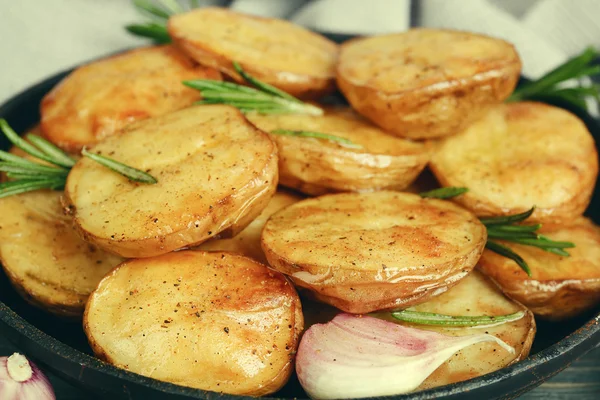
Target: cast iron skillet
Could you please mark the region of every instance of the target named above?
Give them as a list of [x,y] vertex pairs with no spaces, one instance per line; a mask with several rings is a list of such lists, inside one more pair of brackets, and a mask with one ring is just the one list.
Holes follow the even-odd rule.
[[[116,368],[93,357],[79,322],[62,321],[28,304],[14,291],[5,275],[0,272],[0,332],[14,342],[17,347],[44,367],[68,381],[89,391],[90,395],[107,396],[117,399],[218,399],[229,400],[252,399],[248,397],[235,396],[187,388],[155,380]],[[377,399],[420,400],[439,398],[450,399],[504,399],[513,398],[537,386],[566,367],[574,360],[593,348],[600,342],[600,314],[594,313],[567,322],[555,323],[538,322],[538,333],[533,344],[532,353],[527,359],[498,371],[470,380],[434,389],[403,395],[383,397]],[[17,132],[22,132],[39,122],[39,104],[43,96],[70,71],[66,71],[49,78],[19,94],[0,107],[0,118],[5,118]],[[302,398],[307,397],[294,377],[283,389],[273,395],[269,399]],[[597,184],[595,194],[587,213],[596,223],[600,223],[600,185]],[[597,146],[600,136],[600,125],[592,118],[576,109],[569,109],[582,118],[596,139]],[[1,149],[8,149],[8,142],[0,140]],[[332,38],[338,42],[348,37],[338,35]],[[568,108],[563,104],[556,104]]]

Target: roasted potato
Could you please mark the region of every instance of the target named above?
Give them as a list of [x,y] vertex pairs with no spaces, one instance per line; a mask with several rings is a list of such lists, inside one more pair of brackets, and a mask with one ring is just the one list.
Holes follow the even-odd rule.
[[499,105],[490,110],[484,117],[457,135],[443,140],[434,151],[430,166],[442,186],[465,186],[470,191],[454,199],[479,216],[492,216],[507,215],[525,211],[536,205],[535,211],[530,220],[554,222],[569,221],[583,213],[588,206],[598,175],[598,157],[594,141],[583,122],[566,110],[540,103],[530,102],[522,102]]
[[481,112],[491,105],[501,102],[511,94],[520,76],[521,63],[515,48],[505,41],[477,34],[457,31],[419,28],[400,33],[354,39],[346,42],[341,47],[339,61],[337,65],[337,84],[354,109],[384,129],[402,137],[423,139],[447,136],[456,133],[478,118]]
[[232,238],[224,239],[216,238],[203,243],[195,249],[207,251],[225,251],[237,253],[250,257],[263,263],[268,263],[261,248],[261,232],[266,222],[270,216],[283,208],[301,200],[300,196],[284,190],[278,190],[269,202],[267,206],[258,217],[257,217],[241,232]]
[[280,184],[313,195],[318,195],[330,192],[357,191],[366,191],[380,189],[403,189],[416,179],[427,163],[429,158],[427,147],[423,144],[391,136],[357,115],[348,108],[329,108],[324,116],[316,116],[292,114],[288,115],[260,115],[255,113],[247,114],[247,118],[263,131],[270,132],[278,129],[310,131],[332,135],[350,140],[356,146],[350,147],[345,144],[313,138],[279,135],[275,134],[271,135],[279,150],[279,164]]
[[292,371],[294,356],[303,324],[301,305],[295,289],[282,274],[244,256],[218,252],[182,251],[151,258],[132,260],[122,263],[102,280],[90,298],[84,316],[84,329],[93,350],[98,357],[121,368],[156,379],[196,388],[233,394],[259,396],[277,391],[288,379]]
[[232,62],[238,62],[244,70],[260,80],[300,98],[315,98],[333,91],[335,87],[335,65],[339,48],[335,43],[318,34],[283,20],[248,15],[221,8],[213,8],[207,7],[172,16],[169,20],[168,27],[169,33],[175,44],[191,57],[201,64],[218,70],[238,82],[245,82],[233,67]]
[[220,80],[220,73],[215,70],[197,65],[171,45],[166,45],[132,50],[79,67],[44,97],[41,106],[41,125],[45,137],[67,151],[77,151],[119,131],[119,129],[134,121],[164,114],[189,106],[199,99],[199,92],[186,87],[180,82],[187,79],[211,79]]
[[486,249],[478,265],[479,269],[496,281],[507,295],[522,303],[540,317],[552,320],[560,320],[570,318],[592,309],[600,303],[600,228],[584,217],[580,217],[568,225],[546,224],[538,232],[554,240],[574,242],[575,247],[566,249],[571,256],[565,257],[544,251],[540,248],[499,241],[524,258],[530,268],[532,276],[530,277],[513,261]]
[[147,257],[167,253],[176,249],[197,245],[218,234],[224,237],[233,236],[245,228],[266,206],[277,187],[277,155],[275,146],[268,136],[249,123],[237,109],[223,105],[201,105],[128,125],[120,134],[106,139],[92,149],[94,153],[105,154],[132,167],[148,172],[157,179],[158,183],[151,185],[135,183],[86,157],[78,161],[69,174],[66,187],[66,202],[78,229],[86,240],[123,257]]
[[487,235],[485,227],[474,215],[450,202],[434,199],[422,199],[415,194],[381,191],[369,193],[348,193],[323,196],[298,202],[273,215],[267,222],[262,232],[262,246],[270,266],[289,276],[298,287],[308,289],[317,299],[347,312],[359,314],[388,309],[404,308],[443,293],[471,271],[483,251]]
[[92,244],[86,243],[78,237],[72,226],[70,219],[64,216],[60,199],[62,193],[57,191],[44,190],[21,194],[0,199],[0,257],[4,271],[17,291],[30,303],[54,314],[67,317],[81,317],[88,297],[105,274],[123,260],[119,257],[105,253]]

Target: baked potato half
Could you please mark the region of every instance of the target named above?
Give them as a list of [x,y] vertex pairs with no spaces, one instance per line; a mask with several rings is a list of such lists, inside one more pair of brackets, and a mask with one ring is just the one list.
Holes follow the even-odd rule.
[[122,261],[119,257],[109,254],[82,240],[73,228],[70,219],[64,216],[60,199],[62,193],[57,191],[43,190],[21,194],[0,199],[0,258],[4,270],[11,283],[26,301],[53,314],[66,317],[81,317],[88,297],[105,274]]
[[345,144],[321,139],[273,134],[271,136],[278,148],[280,184],[314,196],[330,192],[363,191],[386,189],[403,189],[416,179],[429,160],[427,145],[391,136],[362,118],[348,108],[327,108],[324,116],[316,116],[292,114],[286,115],[263,115],[251,113],[245,116],[260,129],[266,132],[278,130],[307,131],[328,134],[349,140],[354,144],[350,147]]
[[232,394],[258,396],[275,392],[287,381],[293,369],[293,362],[303,324],[301,305],[295,289],[283,275],[247,257],[220,252],[180,251],[152,258],[130,260],[121,264],[102,280],[90,298],[84,316],[84,329],[94,353],[100,358],[114,365],[145,376],[185,386]]
[[265,208],[277,187],[277,150],[270,137],[250,124],[236,108],[222,105],[203,105],[189,108],[129,125],[118,135],[107,138],[92,149],[94,153],[107,155],[130,166],[148,172],[156,178],[158,183],[150,185],[133,182],[86,157],[78,161],[69,174],[65,190],[68,208],[80,233],[87,241],[116,254],[130,258],[155,256],[185,247],[195,246],[218,234],[224,237],[233,236],[241,231]]
[[474,215],[450,202],[434,199],[423,199],[414,194],[385,191],[367,193],[344,193],[303,200],[290,206],[275,214],[267,221],[262,234],[262,246],[269,264],[275,269],[289,276],[298,287],[306,289],[317,299],[350,313],[360,314],[381,310],[404,308],[427,300],[446,291],[471,271],[483,251],[487,236],[486,229]]
[[300,98],[315,98],[333,91],[335,87],[335,65],[338,53],[338,46],[333,42],[318,34],[283,20],[253,16],[221,8],[206,7],[175,15],[170,18],[168,24],[169,34],[175,43],[187,54],[201,64],[220,71],[237,82],[245,82],[233,67],[232,62],[237,61],[245,71],[262,81]]
[[65,150],[75,152],[86,146],[92,145],[106,137],[115,134],[121,128],[134,121],[164,114],[189,106],[200,98],[199,92],[186,87],[180,82],[190,79],[209,79],[220,80],[220,73],[213,69],[200,66],[188,58],[172,45],[167,45],[130,50],[118,55],[90,63],[78,68],[64,79],[45,96],[41,104],[41,120],[42,130],[46,138]]
[[567,249],[570,256],[564,257],[544,251],[540,248],[498,241],[523,257],[530,267],[532,277],[528,276],[515,262],[486,249],[483,254],[478,265],[479,269],[498,283],[498,284],[507,295],[522,303],[540,317],[552,320],[561,320],[576,316],[592,309],[600,303],[600,228],[586,218],[581,217],[568,225],[546,224],[540,229],[540,233],[554,240],[574,242],[575,247]]
[[509,42],[479,34],[448,30],[419,28],[399,33],[353,39],[344,43],[341,47],[337,71],[337,84],[354,109],[384,129],[402,137],[423,139],[447,136],[456,133],[477,119],[482,111],[491,105],[502,102],[513,92],[520,75],[521,61],[514,47]]
[[257,217],[242,231],[233,238],[222,239],[216,238],[203,243],[196,248],[197,250],[212,251],[225,251],[239,253],[266,264],[267,261],[261,248],[261,232],[266,222],[270,216],[282,209],[301,200],[300,196],[284,190],[278,190],[270,200],[268,204],[261,214]]
[[488,111],[485,116],[460,133],[440,142],[433,151],[430,167],[442,186],[467,186],[470,191],[454,199],[459,203],[479,216],[495,216],[515,214],[536,206],[534,214],[530,217],[531,221],[568,222],[583,213],[589,204],[598,175],[598,156],[593,138],[582,121],[566,110],[545,104],[533,102],[520,102],[498,105]]

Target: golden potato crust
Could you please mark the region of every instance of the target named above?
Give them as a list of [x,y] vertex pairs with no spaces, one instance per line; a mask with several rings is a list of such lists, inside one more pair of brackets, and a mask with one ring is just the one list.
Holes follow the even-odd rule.
[[358,191],[366,191],[382,189],[403,189],[416,179],[429,160],[429,153],[426,145],[392,136],[360,117],[349,108],[326,108],[326,114],[322,116],[296,115],[271,115],[247,114],[247,118],[261,130],[268,132],[278,129],[301,130],[324,133],[348,139],[361,148],[356,148],[326,140],[273,134],[271,137],[277,145],[279,153],[279,164],[280,184],[296,189],[311,195],[318,195],[333,192]]
[[301,305],[296,291],[283,275],[246,257],[220,252],[181,251],[152,258],[130,260],[121,264],[102,280],[90,298],[84,317],[84,329],[93,350],[98,357],[121,368],[156,379],[190,387],[232,394],[258,396],[275,392],[288,380],[293,368],[293,361],[303,324]]
[[0,257],[4,271],[17,291],[30,303],[56,315],[68,317],[81,317],[88,297],[105,274],[123,260],[102,251],[92,244],[86,243],[78,237],[69,219],[63,215],[60,199],[62,192],[43,190],[21,194],[0,199]]
[[403,308],[422,302],[445,291],[467,275],[475,265],[484,247],[487,233],[485,228],[474,215],[450,202],[434,199],[423,199],[414,194],[383,191],[368,193],[348,193],[323,196],[298,202],[273,215],[262,230],[262,246],[270,266],[290,277],[298,287],[310,290],[317,299],[347,312],[360,314],[380,310]]
[[221,8],[206,7],[175,15],[169,19],[168,27],[169,33],[175,44],[191,57],[201,64],[218,70],[239,82],[245,82],[232,66],[233,61],[238,62],[244,70],[262,81],[300,98],[315,98],[334,90],[335,86],[335,65],[337,58],[338,48],[335,43],[318,34],[283,20],[248,15]]
[[546,252],[538,248],[499,241],[504,245],[510,248],[525,259],[530,268],[532,276],[528,277],[515,262],[485,249],[478,266],[479,269],[496,281],[507,295],[522,303],[540,317],[553,320],[561,320],[576,316],[592,309],[600,303],[600,228],[586,218],[581,217],[569,225],[546,224],[540,229],[540,233],[554,240],[573,242],[576,247],[567,249],[571,257],[564,257]]
[[195,249],[206,251],[223,251],[239,253],[265,264],[268,263],[261,248],[260,238],[263,227],[270,216],[282,209],[301,200],[303,197],[284,190],[279,189],[270,200],[267,206],[258,217],[257,217],[242,231],[234,237],[225,239],[216,238],[203,243]]
[[131,50],[115,56],[93,62],[78,68],[63,80],[44,97],[41,106],[41,125],[45,137],[67,151],[78,151],[85,146],[92,145],[106,137],[115,134],[124,126],[134,121],[164,114],[189,106],[199,99],[199,92],[186,87],[181,82],[187,79],[209,79],[220,80],[220,73],[215,70],[197,65],[171,45],[165,45]]
[[222,105],[203,105],[189,108],[129,125],[121,134],[106,139],[93,148],[93,152],[106,155],[153,175],[159,182],[152,185],[135,183],[87,158],[80,159],[69,174],[65,190],[68,204],[78,230],[86,240],[123,257],[148,257],[199,244],[219,234],[223,237],[233,236],[245,228],[266,206],[277,187],[277,154],[275,145],[268,136],[249,123],[236,108]]
[[354,109],[384,129],[403,137],[424,139],[451,135],[464,128],[478,117],[481,112],[493,104],[500,103],[512,93],[520,76],[521,64],[519,56],[511,44],[502,40],[478,34],[448,30],[420,28],[400,33],[353,39],[344,43],[341,47],[337,71],[337,84]]
[[486,115],[459,134],[441,141],[433,152],[430,167],[443,186],[465,186],[470,191],[455,200],[479,216],[507,215],[522,212],[536,205],[536,209],[530,220],[549,222],[570,221],[584,212],[588,205],[598,176],[598,156],[593,138],[582,121],[568,111],[546,104],[531,102],[520,102],[499,105],[488,111]]

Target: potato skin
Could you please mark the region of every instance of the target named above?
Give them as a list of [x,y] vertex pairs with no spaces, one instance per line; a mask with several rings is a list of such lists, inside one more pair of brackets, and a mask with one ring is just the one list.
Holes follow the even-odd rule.
[[244,82],[243,78],[233,69],[232,61],[238,62],[246,72],[260,80],[302,99],[317,98],[335,90],[335,64],[337,59],[338,47],[335,43],[318,34],[283,20],[248,15],[221,8],[204,7],[170,17],[168,24],[169,33],[175,44],[191,57],[201,64],[220,71],[237,82]]
[[80,159],[69,174],[65,191],[67,208],[73,215],[75,225],[84,239],[106,250],[128,258],[151,257],[185,247],[195,246],[215,236],[229,237],[241,232],[266,206],[277,188],[277,149],[267,135],[250,124],[236,108],[223,105],[200,105],[132,124],[120,134],[106,139],[92,149],[97,153],[108,154],[114,159],[124,161],[132,167],[147,171],[157,179],[158,183],[151,185],[135,183],[87,158]]
[[303,192],[310,195],[318,195],[335,192],[403,189],[416,179],[429,160],[429,150],[425,144],[414,142],[389,135],[359,116],[350,109],[342,107],[325,108],[325,116],[293,115],[272,115],[246,114],[247,118],[260,129],[268,133],[277,129],[313,131],[346,138],[361,148],[353,148],[326,140],[270,134],[278,148],[280,184]]
[[485,109],[504,100],[512,93],[520,76],[521,61],[514,47],[508,42],[478,34],[449,30],[418,28],[401,33],[353,39],[342,44],[337,69],[337,84],[354,109],[381,127],[396,135],[408,138],[422,139],[435,138],[451,135],[463,129],[478,118]]
[[539,317],[550,320],[563,320],[585,313],[600,304],[600,228],[587,218],[581,217],[569,225],[547,224],[540,229],[540,233],[554,240],[574,242],[575,247],[567,249],[571,257],[564,257],[546,252],[538,248],[499,241],[523,257],[530,267],[532,277],[528,277],[525,272],[512,261],[486,249],[478,265],[479,269],[494,280],[508,296],[524,304]]
[[273,215],[266,224],[262,234],[262,246],[270,266],[289,276],[299,288],[307,289],[316,299],[350,313],[360,314],[381,310],[404,308],[427,300],[446,291],[469,273],[479,258],[486,241],[486,229],[474,215],[450,202],[434,199],[422,199],[415,194],[382,191],[370,193],[344,193],[303,200]]
[[293,370],[293,360],[303,326],[301,304],[295,289],[284,276],[247,257],[221,252],[180,251],[152,258],[132,260],[122,263],[102,280],[90,298],[84,317],[84,329],[94,353],[100,358],[116,366],[156,379],[201,389],[240,395],[260,396],[275,392],[285,384]]
[[20,194],[0,199],[0,258],[4,270],[14,287],[25,300],[37,307],[61,317],[81,318],[88,297],[105,274],[122,261],[122,259],[102,251],[93,245],[86,243],[78,237],[69,219],[63,215],[60,198],[63,194],[57,191],[44,190]]
[[180,82],[191,79],[206,79],[221,80],[220,72],[197,65],[172,45],[166,45],[135,49],[88,64],[78,68],[64,79],[44,97],[41,106],[41,120],[42,130],[46,138],[65,150],[75,152],[80,150],[118,132],[121,128],[134,121],[164,114],[189,106],[200,98],[198,91],[186,87]]
[[521,213],[536,205],[534,213],[528,221],[568,223],[583,213],[589,204],[598,175],[598,156],[593,138],[582,121],[566,110],[537,102],[519,102],[499,105],[489,110],[484,117],[460,133],[438,143],[433,152],[430,167],[442,186],[468,186],[469,191],[454,200],[479,216],[495,216]]

